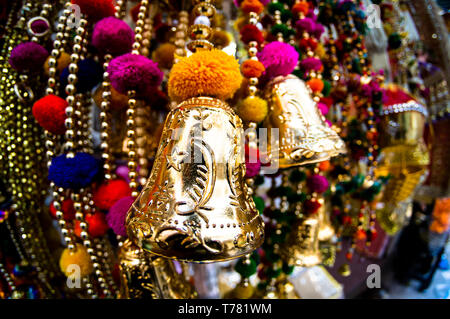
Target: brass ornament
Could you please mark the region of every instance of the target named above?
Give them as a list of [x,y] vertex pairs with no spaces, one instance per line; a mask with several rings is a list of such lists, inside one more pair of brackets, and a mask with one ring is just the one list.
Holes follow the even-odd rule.
[[119,255],[120,263],[119,263],[121,283],[120,293],[119,298],[124,299],[189,299],[196,298],[197,294],[191,284],[186,281],[183,276],[177,273],[172,262],[164,258],[147,254],[142,250],[130,241],[126,240],[120,250]]
[[[269,114],[264,122],[264,126],[268,131],[268,137],[267,154],[271,160],[278,163],[280,168],[287,168],[295,166],[321,162],[343,153],[346,153],[345,143],[341,140],[337,133],[326,124],[324,116],[320,112],[315,101],[311,97],[310,91],[305,82],[293,75],[275,77],[266,87],[265,93],[266,99],[269,103]],[[278,129],[278,140],[272,137],[272,129]]]
[[128,212],[127,221],[127,230],[130,238],[144,250],[160,256],[191,262],[203,262],[222,261],[236,258],[250,253],[262,244],[264,235],[263,222],[257,211],[244,179],[245,169],[241,139],[242,121],[227,104],[217,99],[205,97],[199,97],[186,100],[170,112],[166,120],[156,159],[148,182]]
[[224,297],[226,299],[251,299],[255,292],[255,289],[251,284],[248,278],[242,278],[240,282],[236,285],[236,287],[226,293]]
[[319,248],[319,241],[318,237],[320,225],[318,214],[309,214],[311,215],[299,219],[294,225],[291,232],[288,235],[286,241],[280,246],[280,255],[283,260],[290,265],[302,267],[311,267],[321,263],[321,254]]

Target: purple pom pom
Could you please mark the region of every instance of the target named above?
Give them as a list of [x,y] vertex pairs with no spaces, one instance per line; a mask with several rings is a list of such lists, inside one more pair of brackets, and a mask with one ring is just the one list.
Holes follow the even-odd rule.
[[131,52],[134,39],[134,33],[127,23],[114,17],[108,17],[101,20],[95,25],[92,37],[92,43],[101,53],[116,56]]
[[116,235],[126,237],[127,235],[125,224],[127,213],[131,206],[134,202],[134,199],[131,195],[126,197],[122,198],[115,203],[110,209],[106,216],[106,220],[110,228],[114,231]]
[[306,32],[311,33],[314,31],[316,23],[315,23],[313,19],[309,18],[304,18],[302,19],[297,21],[296,24],[297,29],[302,32]]
[[318,71],[321,69],[322,65],[322,63],[320,59],[314,58],[306,58],[302,60],[300,64],[301,69],[305,71],[306,72],[314,71]]
[[246,173],[245,177],[247,178],[251,178],[255,177],[259,172],[261,167],[261,163],[258,159],[256,162],[251,163],[247,161],[246,162]]
[[31,31],[36,34],[42,34],[46,32],[49,28],[49,26],[47,22],[45,20],[41,19],[37,19],[31,23]]
[[126,54],[113,59],[110,63],[108,69],[112,86],[120,93],[126,94],[131,90],[135,90],[138,97],[144,97],[150,90],[155,88],[162,82],[163,76],[163,72],[158,68],[157,63],[143,56],[134,54]]
[[361,87],[361,94],[365,97],[370,97],[372,96],[372,92],[373,92],[372,88],[370,84],[363,84]]
[[266,69],[264,77],[269,78],[273,78],[277,76],[284,76],[290,74],[294,70],[298,63],[299,55],[294,47],[286,43],[276,41],[268,44],[264,47],[262,51],[258,54],[258,58],[260,62],[264,65]]
[[42,46],[34,42],[25,42],[20,44],[13,49],[9,58],[9,62],[12,67],[19,72],[30,71],[35,71],[40,70],[43,66],[46,60],[49,55],[48,51]]
[[323,176],[318,174],[314,174],[314,175],[309,176],[307,180],[307,185],[311,192],[322,193],[324,193],[329,187],[329,183],[327,179]]
[[329,109],[327,105],[323,103],[318,103],[317,106],[318,108],[324,116],[328,114],[329,113]]
[[325,31],[325,29],[323,25],[319,23],[316,23],[314,28],[313,35],[318,39],[320,38]]

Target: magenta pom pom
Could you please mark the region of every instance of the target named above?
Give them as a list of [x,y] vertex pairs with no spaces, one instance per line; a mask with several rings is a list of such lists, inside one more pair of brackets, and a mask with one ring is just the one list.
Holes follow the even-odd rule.
[[320,70],[322,67],[322,63],[320,59],[314,58],[306,58],[302,60],[300,64],[301,69],[305,71],[305,72],[316,71],[320,71]]
[[138,97],[144,96],[153,88],[157,87],[162,82],[163,76],[163,72],[158,68],[157,63],[143,56],[134,54],[125,54],[111,60],[108,69],[112,86],[120,93],[126,94],[131,90],[135,90]]
[[323,25],[319,23],[316,23],[314,29],[313,33],[315,37],[319,39],[325,31],[325,29]]
[[309,18],[304,18],[300,20],[299,19],[296,23],[296,26],[299,31],[304,32],[312,33],[314,32],[316,23],[315,23],[313,19]]
[[115,203],[110,209],[106,216],[106,220],[110,228],[114,231],[116,235],[126,237],[127,235],[125,224],[127,213],[134,201],[134,199],[131,195],[126,197],[122,198]]
[[121,165],[117,167],[116,172],[117,176],[123,179],[127,182],[129,182],[130,181],[128,176],[129,170],[129,168],[125,165]]
[[259,172],[261,167],[261,163],[258,158],[258,160],[254,161],[251,163],[248,161],[246,161],[246,173],[245,177],[248,178],[252,178],[256,176]]
[[324,116],[328,114],[329,113],[329,109],[327,105],[323,103],[319,102],[317,105],[318,108]]
[[259,60],[265,66],[266,70],[264,76],[266,78],[273,78],[277,76],[284,76],[290,74],[294,70],[298,63],[299,55],[294,47],[286,43],[276,41],[270,43],[266,45],[263,49],[258,55]]
[[316,174],[309,176],[307,180],[307,185],[311,192],[322,193],[324,193],[329,187],[329,183],[327,179],[323,176],[319,174]]
[[34,34],[42,34],[46,32],[49,28],[49,26],[47,22],[45,20],[41,19],[36,19],[36,20],[32,22],[30,26],[31,30]]
[[42,46],[34,42],[25,42],[20,44],[13,49],[9,58],[9,62],[12,67],[19,72],[30,71],[36,71],[42,69],[43,66],[46,60],[49,55],[48,51]]
[[92,43],[101,53],[116,56],[131,52],[134,39],[134,33],[128,24],[121,20],[114,17],[108,17],[101,20],[95,25],[92,37]]
[[361,87],[361,94],[365,97],[371,97],[373,92],[372,88],[370,84],[363,84]]

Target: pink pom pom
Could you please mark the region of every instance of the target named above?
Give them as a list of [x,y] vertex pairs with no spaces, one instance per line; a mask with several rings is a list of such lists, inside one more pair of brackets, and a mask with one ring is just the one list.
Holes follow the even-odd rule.
[[121,165],[117,167],[116,172],[117,176],[118,176],[123,179],[128,183],[129,181],[128,172],[129,174],[129,168],[125,165]]
[[313,33],[315,37],[319,39],[325,31],[325,29],[323,25],[319,23],[316,23],[314,27],[314,29]]
[[312,33],[315,29],[315,24],[316,24],[313,19],[309,18],[305,18],[301,19],[296,22],[296,26],[299,31],[304,32]]
[[373,92],[372,88],[370,84],[363,84],[361,87],[361,94],[365,97],[370,97],[372,96],[372,92]]
[[92,37],[92,43],[102,54],[110,54],[114,56],[120,55],[131,52],[134,39],[134,33],[127,23],[114,17],[108,17],[101,20],[95,25]]
[[315,71],[320,71],[322,67],[322,63],[320,59],[314,58],[304,58],[300,63],[300,68],[306,72]]
[[329,127],[333,127],[331,126],[333,125],[331,121],[327,120],[325,120],[325,121]]
[[327,105],[323,103],[319,102],[317,105],[318,108],[324,116],[328,114],[329,113],[329,109]]
[[128,196],[123,198],[122,198],[115,203],[111,208],[106,216],[106,220],[110,228],[114,231],[116,235],[126,237],[127,235],[125,224],[127,213],[134,201],[134,197]]
[[42,46],[34,42],[25,42],[20,44],[13,49],[9,58],[9,62],[12,67],[19,72],[30,71],[36,71],[41,70],[46,60],[49,55],[48,51]]
[[245,144],[245,157],[246,173],[245,177],[247,178],[251,178],[256,176],[259,172],[261,167],[261,163],[259,157],[259,150],[257,149],[250,149],[247,144],[246,146]]
[[322,193],[324,193],[329,187],[329,183],[327,179],[323,176],[319,174],[314,174],[310,176],[309,176],[307,180],[307,185],[311,192]]
[[276,41],[268,44],[264,47],[262,51],[258,54],[258,58],[263,65],[266,69],[264,77],[269,78],[273,78],[277,76],[284,76],[290,74],[295,68],[298,63],[299,55],[295,48],[288,44]]
[[163,76],[163,72],[158,68],[157,63],[143,56],[134,54],[125,54],[113,59],[110,63],[108,69],[112,86],[120,93],[126,94],[131,90],[135,90],[138,97],[145,97],[148,92],[158,86],[162,82]]

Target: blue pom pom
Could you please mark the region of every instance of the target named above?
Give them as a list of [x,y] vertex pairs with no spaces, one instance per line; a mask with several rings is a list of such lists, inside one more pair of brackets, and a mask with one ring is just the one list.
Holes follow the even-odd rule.
[[53,158],[49,171],[49,180],[54,182],[56,186],[68,189],[79,189],[88,186],[98,174],[100,170],[99,167],[99,162],[92,156],[86,153],[76,153],[73,158],[67,158],[65,154]]
[[[103,70],[100,64],[91,59],[85,59],[78,62],[78,67],[77,78],[76,89],[78,93],[85,93],[92,90],[95,86],[101,82],[103,78]],[[64,89],[68,82],[69,71],[67,66],[61,73],[60,78],[61,85]]]

